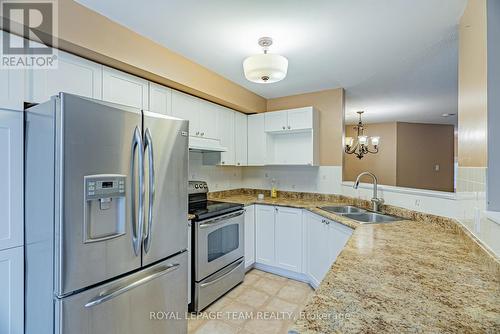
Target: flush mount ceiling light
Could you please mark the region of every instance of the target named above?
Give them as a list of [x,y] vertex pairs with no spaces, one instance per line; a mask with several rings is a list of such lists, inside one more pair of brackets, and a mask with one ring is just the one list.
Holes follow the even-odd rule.
[[243,65],[245,77],[250,81],[258,83],[272,83],[280,81],[286,77],[288,65],[288,60],[284,56],[273,54],[269,54],[268,51],[273,42],[271,37],[263,37],[258,40],[258,44],[262,47],[264,54],[255,55],[248,57],[244,60]]
[[[350,154],[354,154],[358,159],[362,159],[366,154],[370,153],[374,154],[378,153],[379,147],[380,137],[376,136],[370,137],[364,135],[364,131],[365,127],[363,123],[361,118],[364,111],[358,111],[359,118],[359,122],[354,128],[357,132],[357,136],[356,140],[351,137],[345,137],[345,153]],[[373,146],[373,150],[370,150],[369,143],[369,139]]]

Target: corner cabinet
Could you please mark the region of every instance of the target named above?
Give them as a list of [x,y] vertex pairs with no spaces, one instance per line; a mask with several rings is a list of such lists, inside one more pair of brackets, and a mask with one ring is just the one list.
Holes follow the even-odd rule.
[[235,145],[235,165],[240,166],[246,166],[248,161],[247,152],[248,152],[247,147],[248,140],[247,135],[248,135],[247,122],[247,116],[244,114],[235,111],[235,127],[234,125],[235,133],[234,137],[235,142],[234,147]]
[[104,66],[103,65],[102,80],[102,100],[132,107],[144,110],[149,110],[149,88],[148,81],[146,80],[118,70]]
[[265,144],[266,146],[266,165],[300,165],[319,166],[319,114],[317,110],[312,107],[305,107],[280,111],[266,112],[264,118],[264,129],[266,136]]
[[306,258],[305,263],[306,264],[305,273],[309,278],[312,286],[315,288],[319,285],[335,260],[342,250],[352,234],[352,229],[338,223],[309,212],[305,212],[304,216],[305,232],[305,254]]
[[266,161],[266,133],[264,127],[265,126],[264,121],[265,116],[264,112],[259,114],[249,115],[247,122],[248,134],[247,136],[248,140],[247,165],[252,166],[261,166],[265,165]]
[[257,205],[255,214],[256,226],[256,262],[262,264],[282,269],[293,272],[300,273],[302,269],[302,210],[300,209],[272,206]]

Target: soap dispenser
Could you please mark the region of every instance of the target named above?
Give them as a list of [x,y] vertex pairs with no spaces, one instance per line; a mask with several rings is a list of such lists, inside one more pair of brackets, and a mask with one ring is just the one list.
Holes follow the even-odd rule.
[[275,181],[274,177],[271,181],[271,197],[273,198],[277,198],[276,179]]

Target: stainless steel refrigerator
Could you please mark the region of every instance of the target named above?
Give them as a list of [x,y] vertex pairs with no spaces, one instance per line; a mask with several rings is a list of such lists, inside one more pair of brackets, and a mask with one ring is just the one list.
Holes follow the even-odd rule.
[[187,181],[188,159],[188,121],[64,93],[60,93],[49,101],[30,108],[26,111],[25,132],[25,288],[25,333],[69,333],[74,334],[125,333],[186,333],[187,325],[183,315],[187,310]]

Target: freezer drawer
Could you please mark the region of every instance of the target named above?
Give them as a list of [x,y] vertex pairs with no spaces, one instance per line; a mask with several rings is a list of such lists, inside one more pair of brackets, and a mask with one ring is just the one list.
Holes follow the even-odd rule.
[[[146,333],[150,334],[181,333],[187,333],[187,323],[185,316],[187,309],[187,251],[177,256],[125,277],[86,291],[61,299],[56,299],[56,334],[127,334]],[[166,312],[160,317],[159,312]]]

